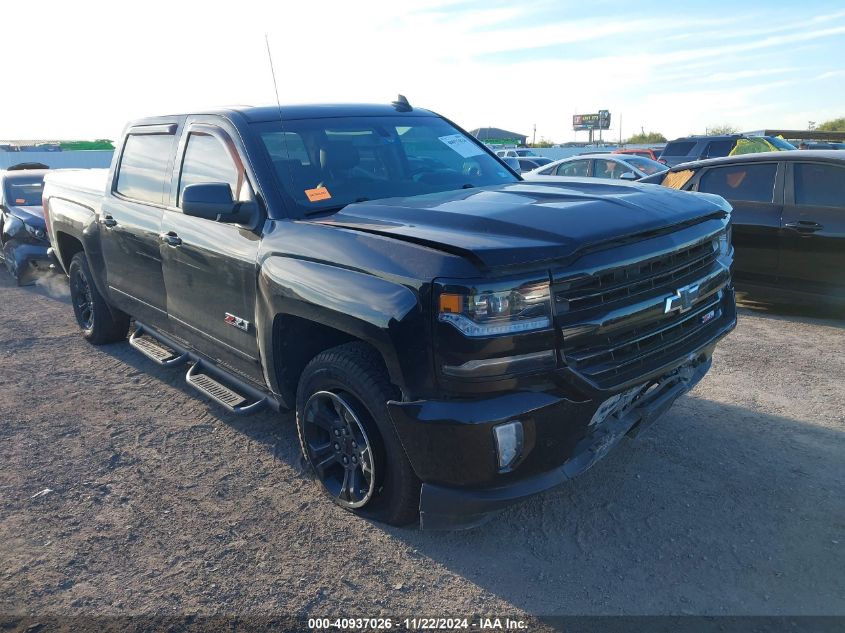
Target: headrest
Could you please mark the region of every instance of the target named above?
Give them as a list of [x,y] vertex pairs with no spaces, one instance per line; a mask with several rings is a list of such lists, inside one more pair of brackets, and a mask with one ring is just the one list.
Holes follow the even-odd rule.
[[327,143],[320,150],[320,162],[323,169],[333,170],[336,169],[349,169],[359,164],[360,158],[357,148],[349,141],[333,141]]

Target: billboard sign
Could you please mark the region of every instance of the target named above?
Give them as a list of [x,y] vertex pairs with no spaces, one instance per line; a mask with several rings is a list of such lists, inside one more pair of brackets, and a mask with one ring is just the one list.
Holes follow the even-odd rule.
[[589,114],[573,115],[573,130],[577,131],[590,130],[607,130],[610,126],[610,112],[607,110],[601,110],[597,113]]

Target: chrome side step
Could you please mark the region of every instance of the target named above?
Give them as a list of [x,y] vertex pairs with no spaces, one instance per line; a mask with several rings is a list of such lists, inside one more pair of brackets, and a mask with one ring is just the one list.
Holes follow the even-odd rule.
[[171,367],[188,363],[192,364],[186,375],[186,383],[232,413],[238,415],[248,415],[269,407],[277,411],[281,409],[281,403],[273,396],[235,376],[195,353],[190,352],[168,337],[136,321],[136,328],[129,340],[130,345],[160,366]]
[[136,328],[129,340],[130,345],[136,349],[158,365],[167,367],[183,364],[189,360],[189,356],[187,352],[178,351],[174,349],[175,345],[169,345],[160,335],[152,336],[145,329],[143,325],[136,323]]
[[[267,396],[251,388],[211,365],[202,361],[197,361],[189,369],[186,376],[186,382],[204,395],[216,402],[232,413],[239,415],[247,415],[259,411],[267,405],[269,400]],[[223,382],[228,382],[235,388],[248,394],[243,395]]]

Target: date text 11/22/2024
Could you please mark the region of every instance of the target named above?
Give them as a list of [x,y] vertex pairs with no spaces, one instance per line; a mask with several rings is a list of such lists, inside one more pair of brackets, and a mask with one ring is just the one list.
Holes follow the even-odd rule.
[[345,631],[368,630],[516,630],[525,631],[529,630],[528,623],[520,619],[493,617],[467,618],[436,618],[421,617],[417,618],[310,618],[307,623],[308,629],[313,631],[324,630]]

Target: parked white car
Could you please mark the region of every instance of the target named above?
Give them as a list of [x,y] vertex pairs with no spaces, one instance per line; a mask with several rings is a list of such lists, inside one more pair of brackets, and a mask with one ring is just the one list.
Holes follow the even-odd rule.
[[496,155],[500,157],[508,157],[517,158],[535,157],[539,156],[530,149],[526,148],[516,148],[514,149],[501,149],[496,151]]
[[522,177],[527,180],[555,180],[560,177],[591,177],[608,179],[637,180],[667,170],[665,165],[641,156],[616,154],[592,154],[575,156],[553,162],[547,165],[529,172],[523,172]]

